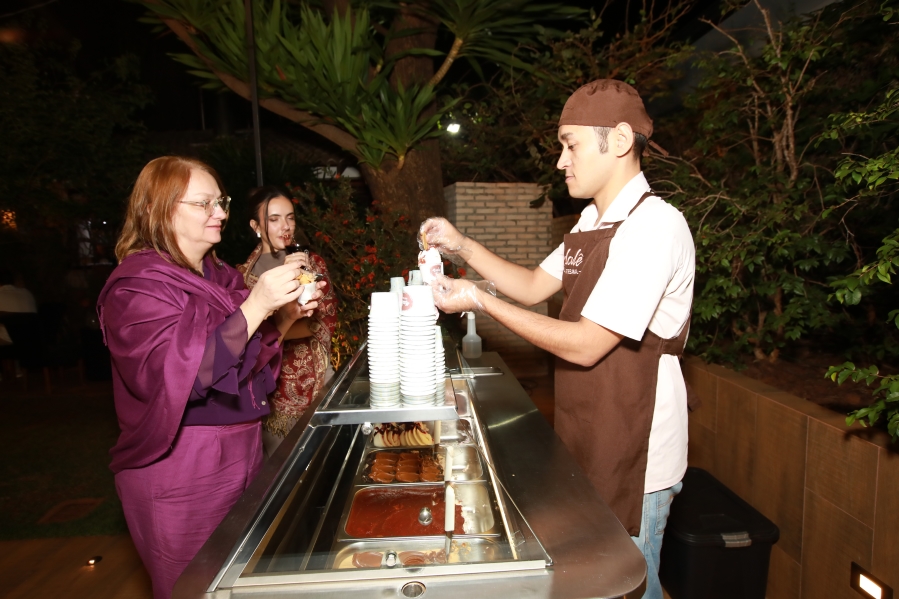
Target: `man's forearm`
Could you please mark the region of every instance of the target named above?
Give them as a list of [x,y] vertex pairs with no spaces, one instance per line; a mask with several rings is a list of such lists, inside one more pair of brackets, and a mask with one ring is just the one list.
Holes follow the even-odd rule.
[[493,282],[499,292],[524,305],[533,305],[544,300],[555,292],[546,288],[545,281],[542,286],[536,282],[535,272],[525,267],[516,264],[502,258],[471,238],[466,238],[466,246],[467,252],[460,252],[470,266],[482,277]]
[[487,294],[481,294],[480,298],[486,313],[509,329],[534,345],[568,361],[583,366],[592,366],[616,346],[622,336],[584,318],[577,322],[568,322],[555,319],[520,308]]

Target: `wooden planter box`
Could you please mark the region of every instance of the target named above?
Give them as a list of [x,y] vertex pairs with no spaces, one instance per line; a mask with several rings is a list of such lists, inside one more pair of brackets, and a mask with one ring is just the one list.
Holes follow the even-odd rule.
[[707,470],[780,527],[781,537],[772,550],[767,589],[767,599],[857,599],[861,596],[849,586],[851,562],[856,562],[894,589],[899,591],[899,450],[886,433],[855,426],[846,428],[844,416],[720,366],[708,365],[695,357],[684,360],[685,378],[704,403],[689,419],[689,464]]

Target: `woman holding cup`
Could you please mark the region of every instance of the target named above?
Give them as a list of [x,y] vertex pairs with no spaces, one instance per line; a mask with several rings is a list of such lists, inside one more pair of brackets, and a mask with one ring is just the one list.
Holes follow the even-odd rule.
[[247,291],[239,272],[218,260],[211,248],[220,241],[231,199],[224,195],[218,175],[207,164],[188,158],[169,156],[150,161],[140,173],[130,197],[123,230],[115,249],[120,262],[101,291],[96,308],[112,362],[114,400],[121,433],[111,452],[116,487],[132,538],[152,580],[154,598],[169,598],[176,579],[254,478],[262,463],[260,419],[270,412],[265,395],[273,390],[281,359],[280,337],[300,318],[306,317],[318,306],[314,299],[304,308],[297,305],[299,267],[292,263],[266,272],[252,291]]
[[327,265],[319,255],[305,251],[290,251],[298,248],[295,239],[297,231],[293,204],[282,190],[275,186],[265,186],[252,192],[249,199],[250,214],[249,223],[260,242],[243,265],[236,266],[243,275],[247,288],[253,289],[263,274],[283,264],[298,264],[307,277],[316,274],[323,275],[323,280],[317,283],[324,295],[318,302],[318,307],[310,316],[296,321],[285,336],[281,373],[275,392],[271,397],[271,413],[264,419],[262,436],[266,455],[271,455],[304,413],[313,398],[333,374],[330,362],[331,338],[337,323],[337,298],[329,282]]

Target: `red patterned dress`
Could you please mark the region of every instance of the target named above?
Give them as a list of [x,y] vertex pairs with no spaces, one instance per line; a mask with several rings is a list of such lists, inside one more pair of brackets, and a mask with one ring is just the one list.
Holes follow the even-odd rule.
[[[312,270],[325,275],[328,286],[323,289],[325,293],[311,319],[310,326],[313,336],[284,341],[282,365],[277,389],[270,398],[272,411],[263,421],[263,428],[277,437],[284,438],[304,413],[314,396],[323,387],[325,374],[329,366],[332,335],[337,325],[337,298],[331,286],[327,268],[323,259],[315,253],[309,253]],[[250,255],[247,262],[236,267],[243,275],[247,288],[252,289],[259,278],[251,272],[263,251],[261,243]]]

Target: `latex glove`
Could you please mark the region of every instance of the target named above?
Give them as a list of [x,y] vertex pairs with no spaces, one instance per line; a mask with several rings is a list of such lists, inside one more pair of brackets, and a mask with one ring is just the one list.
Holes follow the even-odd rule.
[[444,218],[433,217],[424,221],[420,226],[418,242],[420,249],[424,250],[423,235],[429,245],[438,249],[442,255],[446,255],[450,257],[457,256],[465,260],[471,251],[465,246],[468,239]]
[[437,308],[447,313],[453,313],[473,311],[483,311],[485,307],[483,301],[486,294],[496,296],[495,284],[491,281],[473,281],[465,279],[453,279],[442,275],[436,277],[431,286],[434,292],[434,298]]

